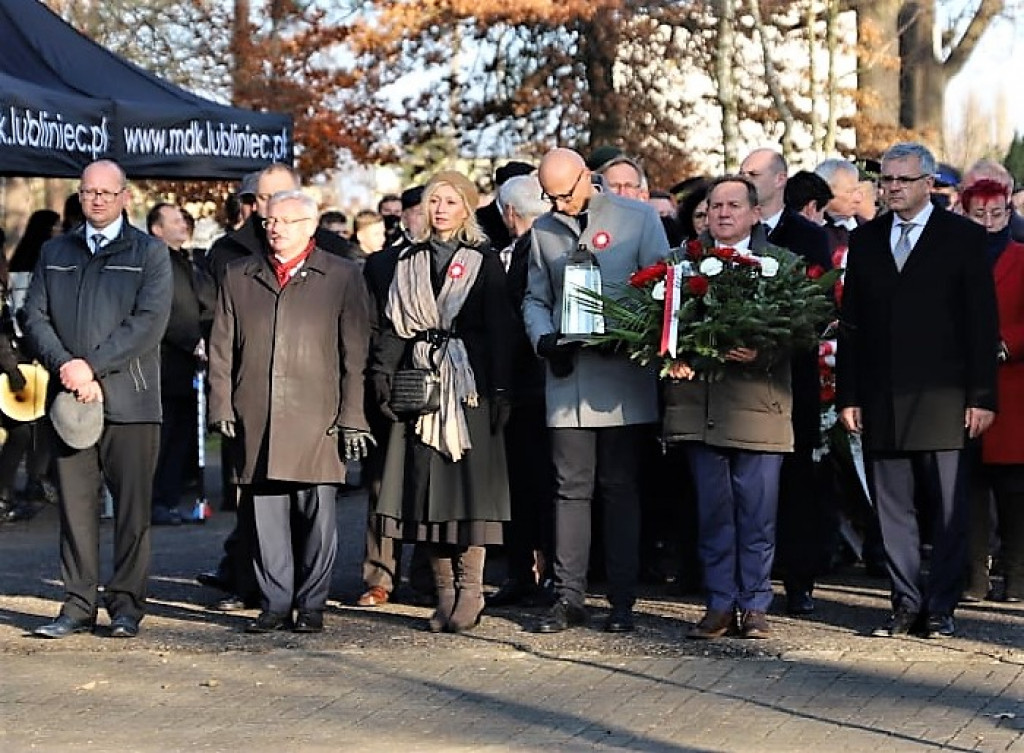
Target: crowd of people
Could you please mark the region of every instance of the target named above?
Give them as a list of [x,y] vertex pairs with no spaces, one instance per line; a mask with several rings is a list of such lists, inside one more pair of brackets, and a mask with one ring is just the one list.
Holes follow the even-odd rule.
[[[687,634],[694,639],[771,636],[772,577],[782,579],[788,614],[812,614],[814,584],[848,551],[891,582],[892,615],[877,635],[954,635],[953,610],[962,599],[1024,599],[1024,574],[1019,381],[1024,348],[1024,221],[1012,206],[1013,181],[1003,167],[985,159],[956,177],[920,144],[894,144],[871,169],[838,158],[794,174],[776,149],[754,149],[735,175],[687,179],[663,191],[650,187],[640,159],[605,146],[588,155],[556,147],[536,165],[512,161],[497,170],[494,200],[483,202],[477,183],[448,169],[352,217],[318,208],[291,167],[277,163],[247,177],[227,206],[231,227],[208,251],[191,251],[188,213],[169,202],[150,207],[144,233],[128,224],[126,175],[113,161],[92,162],[81,175],[79,221],[37,212],[9,264],[6,327],[0,339],[0,366],[15,394],[27,389],[20,365],[36,360],[50,373],[47,417],[24,425],[4,417],[8,438],[0,457],[0,512],[16,519],[15,474],[29,447],[27,500],[60,494],[63,603],[59,617],[34,632],[53,639],[93,629],[102,605],[118,638],[137,635],[145,607],[151,525],[182,523],[182,490],[194,472],[198,419],[221,433],[224,503],[238,512],[220,564],[197,579],[224,592],[214,609],[260,609],[247,632],[321,632],[337,546],[335,504],[356,460],[369,498],[361,608],[398,598],[403,542],[413,545],[408,599],[434,608],[426,624],[434,633],[470,630],[488,607],[543,605],[536,632],[557,633],[588,622],[589,580],[607,578],[608,632],[632,632],[639,582],[657,582],[704,594],[706,612]],[[770,355],[744,346],[728,351],[719,379],[702,379],[682,352],[663,377],[616,348],[588,346],[565,290],[585,270],[598,269],[606,291],[693,239],[745,254],[780,248],[812,267],[846,269],[836,292],[836,340],[816,350]],[[823,413],[831,407],[864,448],[865,484],[839,462],[823,462]],[[115,502],[115,571],[100,590],[97,496],[105,483]],[[507,580],[485,594],[483,565],[493,550],[505,554]],[[209,372],[209,412],[203,418],[193,380],[196,370]],[[835,396],[822,392],[822,361],[835,352]],[[666,551],[674,554],[675,573],[666,574]],[[1004,578],[992,588],[994,561]]]

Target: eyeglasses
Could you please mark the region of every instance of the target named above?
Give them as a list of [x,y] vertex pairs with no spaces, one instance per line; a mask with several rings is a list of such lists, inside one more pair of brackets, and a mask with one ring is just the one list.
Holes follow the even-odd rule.
[[99,189],[79,189],[78,193],[81,199],[85,201],[89,201],[98,200],[102,203],[108,203],[112,201],[126,189],[123,188],[116,191],[110,191]]
[[1005,218],[1009,213],[1009,207],[997,207],[990,210],[978,209],[969,211],[969,216],[976,221],[982,222],[987,219],[998,222]]
[[541,199],[554,204],[560,201],[566,202],[571,200],[580,181],[586,172],[585,167],[579,174],[568,192],[561,194],[552,194],[542,189]]
[[315,218],[309,217],[291,218],[293,219],[283,218],[269,217],[262,220],[262,226],[268,229],[275,226],[275,225],[282,224],[286,226],[291,226],[301,222],[313,220]]
[[627,191],[635,191],[640,189],[640,184],[636,183],[630,183],[609,183],[605,184],[614,192]]
[[909,185],[913,183],[929,177],[932,177],[927,174],[922,174],[915,176],[904,176],[882,175],[879,177],[879,181],[883,186],[902,185]]

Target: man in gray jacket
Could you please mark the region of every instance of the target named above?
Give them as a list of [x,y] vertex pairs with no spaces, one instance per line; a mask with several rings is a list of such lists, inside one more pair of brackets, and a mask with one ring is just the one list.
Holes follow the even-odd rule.
[[606,353],[569,343],[561,336],[564,277],[569,258],[581,246],[592,254],[606,290],[626,283],[631,274],[666,257],[669,244],[657,213],[648,204],[607,193],[594,183],[581,155],[562,147],[549,152],[540,163],[539,180],[553,211],[539,217],[534,224],[527,290],[523,306],[526,331],[537,353],[547,361],[545,395],[556,475],[554,575],[558,601],[536,627],[539,632],[558,632],[585,621],[586,578],[590,545],[591,505],[596,483],[604,504],[604,532],[611,612],[604,628],[613,633],[633,630],[632,614],[638,571],[640,518],[638,464],[643,427],[658,420],[655,372],[618,353]]
[[144,611],[150,555],[150,510],[161,418],[159,347],[171,310],[172,272],[165,243],[131,226],[122,214],[128,202],[125,172],[113,161],[97,160],[84,169],[79,190],[86,221],[85,225],[45,243],[24,304],[27,337],[50,374],[51,396],[62,388],[83,403],[102,402],[104,425],[98,441],[82,449],[57,441],[57,468],[61,492],[61,568],[67,594],[58,619],[33,631],[40,637],[59,638],[93,629],[96,620],[99,573],[98,491],[105,480],[115,500],[115,571],[105,588],[104,604],[111,617],[110,634],[114,637],[135,637]]

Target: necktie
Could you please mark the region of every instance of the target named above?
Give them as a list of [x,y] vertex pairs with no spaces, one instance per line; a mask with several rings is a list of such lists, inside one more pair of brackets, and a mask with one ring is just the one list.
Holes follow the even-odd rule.
[[910,242],[909,233],[916,225],[911,222],[899,223],[900,234],[893,252],[894,260],[899,271],[901,272],[912,250]]
[[509,270],[513,251],[513,245],[510,245],[499,252],[499,256],[506,272]]
[[100,233],[96,233],[91,236],[90,240],[92,245],[93,252],[94,254],[98,253],[101,249],[104,241],[104,236]]

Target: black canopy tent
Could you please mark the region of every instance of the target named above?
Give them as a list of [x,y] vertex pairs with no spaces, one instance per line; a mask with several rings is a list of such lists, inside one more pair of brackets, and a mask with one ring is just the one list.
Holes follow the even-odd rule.
[[0,0],[0,175],[75,177],[87,163],[99,158],[114,158],[132,178],[235,178],[273,162],[292,162],[292,119],[286,115],[257,112],[216,104],[163,80],[116,55],[83,36],[37,0]]

